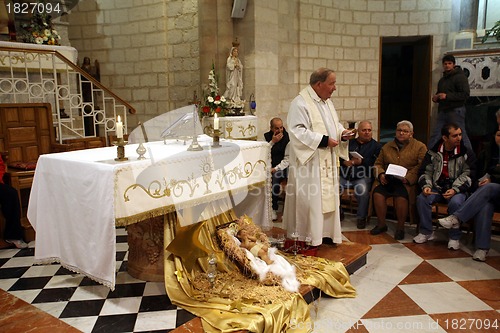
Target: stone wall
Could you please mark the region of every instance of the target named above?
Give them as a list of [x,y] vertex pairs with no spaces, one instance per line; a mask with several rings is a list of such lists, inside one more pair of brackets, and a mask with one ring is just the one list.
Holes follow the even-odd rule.
[[342,120],[354,120],[368,119],[373,121],[375,133],[377,137],[380,67],[380,49],[381,37],[433,35],[433,74],[432,87],[435,87],[441,74],[441,64],[440,59],[449,46],[448,41],[452,4],[450,0],[431,0],[371,1],[361,0],[339,1],[301,0],[294,1],[282,0],[275,2],[256,0],[253,20],[255,20],[255,76],[258,111],[262,118],[259,124],[264,124],[259,129],[261,133],[268,129],[267,121],[274,115],[280,115],[285,118],[290,102],[307,83],[311,72],[321,66],[332,68],[337,72],[337,89],[332,98]]
[[101,82],[137,109],[137,115],[129,117],[129,129],[134,128],[138,121],[145,121],[157,115],[178,107],[185,106],[192,98],[193,92],[199,85],[199,56],[198,9],[196,0],[81,0],[68,16],[71,45],[78,50],[80,61],[87,55],[93,61],[97,59],[101,65]]
[[225,90],[224,66],[233,38],[238,37],[240,43],[240,54],[244,67],[244,98],[248,100],[251,93],[255,94],[259,119],[259,139],[267,129],[269,119],[279,114],[285,120],[290,102],[307,83],[311,71],[323,65],[337,71],[338,89],[332,98],[342,120],[369,119],[373,121],[377,136],[380,66],[380,37],[433,35],[433,72],[432,87],[436,85],[441,73],[440,58],[449,48],[448,38],[450,30],[452,0],[332,0],[260,0],[248,1],[245,17],[241,19],[230,19],[232,0],[82,0],[69,16],[71,45],[78,49],[81,59],[85,56],[100,60],[102,82],[135,107],[138,113],[137,120],[146,120],[156,115],[192,102],[194,90],[200,98],[212,61],[219,73],[221,92]]

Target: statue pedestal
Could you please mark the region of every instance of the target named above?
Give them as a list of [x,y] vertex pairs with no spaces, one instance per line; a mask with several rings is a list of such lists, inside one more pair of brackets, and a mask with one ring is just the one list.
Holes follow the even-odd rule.
[[160,282],[164,281],[164,252],[163,247],[164,239],[163,235],[164,229],[164,216],[158,216],[144,221],[127,226],[128,239],[129,250],[127,271],[133,277],[141,280],[148,281]]
[[[226,139],[245,140],[257,140],[257,117],[249,115],[250,116],[241,116],[219,117],[219,129],[221,133],[221,137]],[[214,117],[202,117],[202,126],[204,134],[211,136],[213,135],[213,131]]]

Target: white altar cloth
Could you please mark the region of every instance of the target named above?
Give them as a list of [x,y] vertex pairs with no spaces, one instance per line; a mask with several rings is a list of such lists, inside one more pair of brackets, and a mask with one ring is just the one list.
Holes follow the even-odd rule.
[[181,223],[186,225],[212,217],[230,208],[240,207],[240,213],[245,213],[245,202],[250,202],[254,221],[264,227],[270,227],[270,173],[270,152],[266,142],[221,140],[222,148],[212,149],[209,145],[213,139],[203,136],[199,141],[204,151],[186,151],[188,146],[174,140],[146,143],[146,160],[137,160],[137,145],[127,145],[124,152],[130,161],[116,162],[116,147],[110,147],[43,155],[38,160],[28,208],[28,217],[36,232],[35,264],[59,262],[68,269],[85,275],[113,289],[115,284],[116,258],[116,225],[126,225],[177,210]]

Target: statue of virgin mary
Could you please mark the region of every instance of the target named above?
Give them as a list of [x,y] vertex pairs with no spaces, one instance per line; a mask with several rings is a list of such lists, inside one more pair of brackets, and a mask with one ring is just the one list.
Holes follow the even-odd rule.
[[242,101],[241,97],[243,92],[243,79],[242,72],[243,66],[238,56],[238,48],[235,46],[233,46],[227,59],[226,66],[226,90],[223,95],[227,99],[234,102],[240,102]]

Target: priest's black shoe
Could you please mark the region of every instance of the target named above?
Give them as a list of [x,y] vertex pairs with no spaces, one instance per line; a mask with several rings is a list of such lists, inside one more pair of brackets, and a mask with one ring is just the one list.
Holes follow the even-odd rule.
[[358,217],[357,222],[357,228],[360,229],[364,229],[366,226],[366,220],[368,219],[364,218],[360,219]]
[[399,229],[395,231],[394,239],[397,240],[403,240],[404,238],[404,234],[405,234],[403,229]]
[[332,244],[334,244],[332,239],[328,237],[323,237],[322,240],[322,244],[334,245]]
[[377,224],[370,232],[370,234],[374,235],[378,235],[379,234],[387,231],[388,229],[387,225],[381,226],[380,228]]

